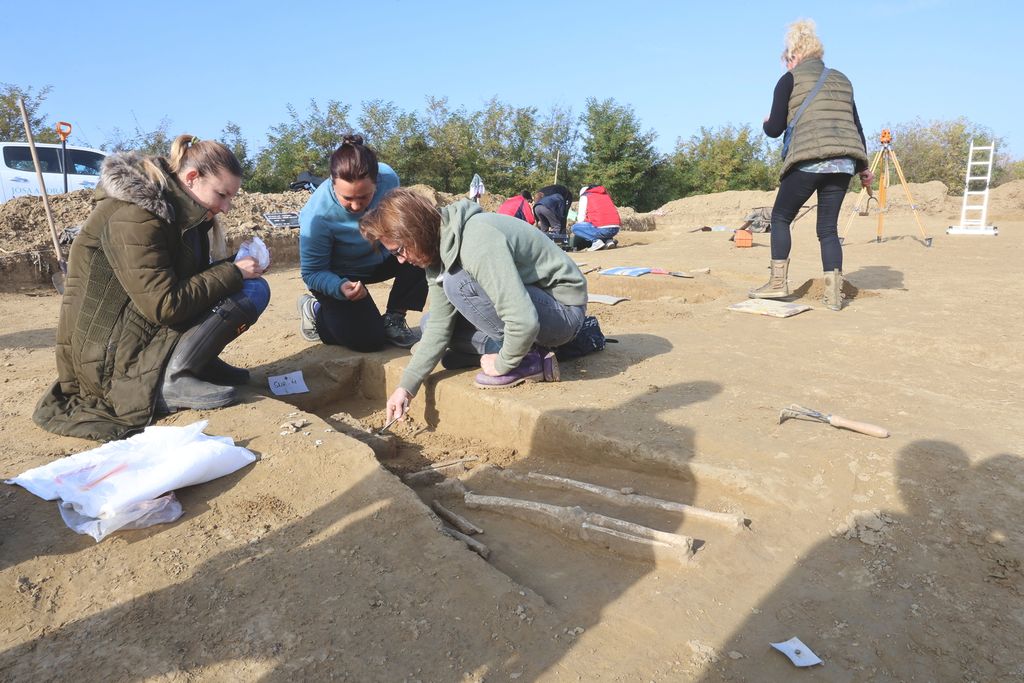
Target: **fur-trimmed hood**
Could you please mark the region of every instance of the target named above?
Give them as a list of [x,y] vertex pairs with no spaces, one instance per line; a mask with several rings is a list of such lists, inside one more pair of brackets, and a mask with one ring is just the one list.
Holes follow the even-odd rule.
[[[96,194],[97,200],[109,198],[133,204],[171,224],[177,223],[182,230],[201,222],[207,214],[207,209],[194,200],[180,184],[168,167],[165,159],[161,157],[151,157],[135,151],[129,151],[108,156],[103,164]],[[210,234],[211,254],[216,261],[229,256],[226,237],[222,226],[215,216]]]
[[[174,221],[175,215],[174,207],[165,194],[168,182],[174,182],[161,159],[154,159],[137,152],[132,151],[108,156],[104,161],[98,186],[102,193],[109,197],[137,205],[170,223]],[[146,173],[149,165],[151,173]],[[158,175],[159,179],[151,176]]]

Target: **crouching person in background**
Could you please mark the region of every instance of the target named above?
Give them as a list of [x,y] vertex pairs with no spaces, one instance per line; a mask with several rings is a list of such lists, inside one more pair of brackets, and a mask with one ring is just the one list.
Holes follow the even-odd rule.
[[584,322],[587,300],[587,281],[575,263],[542,232],[512,217],[484,212],[478,205],[464,200],[439,210],[427,199],[407,190],[395,190],[382,200],[378,208],[364,218],[360,227],[367,240],[378,242],[401,259],[425,268],[429,290],[429,312],[422,323],[423,337],[387,405],[388,419],[404,414],[410,400],[439,361],[446,367],[481,367],[475,382],[481,388],[511,387],[524,381],[558,381],[558,364],[551,349],[573,340]]
[[621,220],[618,211],[606,189],[602,185],[581,187],[578,212],[578,222],[572,227],[573,237],[572,247],[577,250],[585,250],[594,251],[617,246],[617,242],[614,238],[620,230]]
[[226,345],[254,323],[269,303],[270,291],[255,257],[227,260],[226,242],[214,217],[229,210],[241,183],[242,169],[232,152],[220,143],[182,134],[173,141],[168,157],[149,157],[133,152],[111,156],[104,162],[94,209],[73,244],[58,328],[56,352],[58,380],[39,402],[32,418],[38,425],[54,433],[104,441],[121,438],[148,425],[157,413],[186,409],[209,409],[229,405],[237,398],[234,386],[248,383],[249,371],[229,365],[217,358]]

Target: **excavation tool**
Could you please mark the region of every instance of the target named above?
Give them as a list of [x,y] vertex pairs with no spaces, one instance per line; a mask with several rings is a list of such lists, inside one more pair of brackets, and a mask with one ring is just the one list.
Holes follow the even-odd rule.
[[847,419],[837,415],[827,414],[795,404],[792,404],[780,412],[779,417],[780,425],[786,418],[794,418],[825,423],[837,428],[842,428],[879,438],[885,438],[889,436],[889,432],[885,428],[871,424]]
[[[890,164],[895,171],[905,193],[925,246],[930,248],[933,239],[927,235],[920,218],[901,166],[891,145],[893,137],[888,129],[884,129],[880,136],[881,149],[877,152],[870,166],[870,171],[873,175],[880,168],[878,194],[876,199],[866,184],[861,190],[854,208],[842,231],[841,242],[844,241],[854,216],[868,216],[868,209],[871,199],[875,199],[878,215],[876,242],[881,242],[884,229],[885,216],[888,211],[887,192],[890,182]],[[861,204],[865,197],[867,197],[863,210]]]
[[680,271],[670,271],[666,269],[660,268],[651,268],[650,271],[651,274],[660,275],[668,275],[673,277],[684,278],[693,278],[694,276],[686,272]]
[[377,433],[379,435],[384,435],[390,428],[394,424],[400,419],[404,416],[404,412],[393,418],[384,425]]
[[71,133],[72,129],[71,124],[60,120],[55,126],[56,131],[62,142],[62,150],[61,163],[63,171],[63,184],[64,192],[68,193],[68,169],[67,146],[66,142]]
[[58,235],[49,202],[42,171],[23,99],[19,97],[19,106],[31,154],[35,168],[45,213],[49,226],[59,269],[59,271],[52,276],[51,280],[56,290],[63,296],[64,290],[65,275],[67,271],[67,262],[61,251]]

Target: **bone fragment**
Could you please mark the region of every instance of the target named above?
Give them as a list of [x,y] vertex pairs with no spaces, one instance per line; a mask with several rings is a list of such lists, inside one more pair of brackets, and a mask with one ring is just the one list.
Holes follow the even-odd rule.
[[530,472],[524,476],[505,470],[498,470],[502,476],[536,483],[564,490],[573,489],[582,490],[604,498],[616,504],[641,507],[652,508],[681,513],[694,518],[722,524],[735,531],[745,528],[745,520],[744,515],[711,511],[703,508],[633,493],[631,489],[625,489],[621,491],[582,481],[534,472]]
[[689,537],[660,531],[629,522],[586,511],[579,507],[565,507],[519,499],[466,493],[464,499],[469,508],[487,508],[501,510],[511,515],[575,538],[600,545],[640,559],[649,559],[653,547],[665,551],[657,553],[685,565],[693,556],[693,539]]
[[441,532],[463,543],[471,550],[475,552],[484,559],[488,559],[490,552],[489,548],[484,544],[477,540],[457,530],[446,527],[442,527]]
[[464,534],[471,535],[483,533],[483,529],[474,524],[467,519],[443,506],[439,501],[435,500],[431,503],[431,507],[438,516],[455,528]]
[[426,468],[404,475],[403,480],[407,482],[414,479],[435,473],[439,470],[455,467],[459,467],[464,471],[466,463],[479,460],[478,456],[470,456],[465,458],[435,463]]

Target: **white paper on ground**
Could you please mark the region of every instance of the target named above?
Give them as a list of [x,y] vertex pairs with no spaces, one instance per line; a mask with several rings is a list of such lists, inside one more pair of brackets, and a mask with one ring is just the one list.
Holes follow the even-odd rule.
[[304,381],[302,370],[282,375],[274,376],[270,376],[268,379],[269,386],[273,394],[280,396],[301,393],[306,393],[309,391]]
[[610,305],[614,305],[620,302],[631,300],[627,297],[623,297],[611,295],[588,293],[588,303],[600,303]]
[[72,505],[75,512],[86,517],[108,519],[143,501],[149,501],[169,491],[209,481],[233,472],[255,461],[257,457],[247,449],[235,445],[230,437],[212,436],[201,433],[208,423],[204,420],[186,426],[149,426],[141,433],[124,440],[111,442],[94,449],[73,455],[27,471],[6,483],[19,485],[45,500],[60,499]]
[[787,656],[796,667],[804,667],[811,666],[823,663],[819,657],[796,636],[784,642],[769,644],[774,648]]

